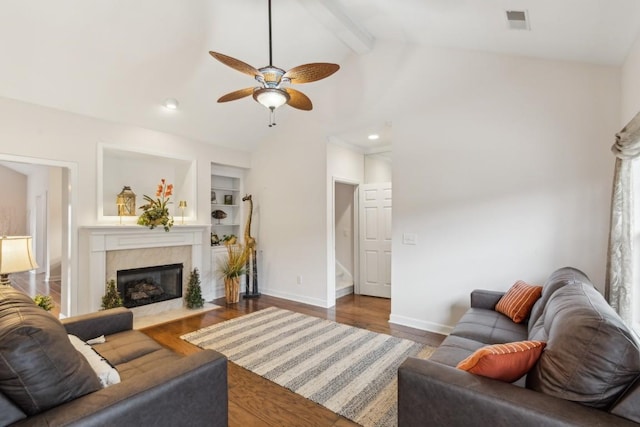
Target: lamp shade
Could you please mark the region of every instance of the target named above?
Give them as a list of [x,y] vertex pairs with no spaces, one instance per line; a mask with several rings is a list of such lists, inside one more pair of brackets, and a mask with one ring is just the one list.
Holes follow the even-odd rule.
[[0,238],[0,274],[6,274],[31,270],[38,268],[32,253],[32,240],[31,236],[4,236]]

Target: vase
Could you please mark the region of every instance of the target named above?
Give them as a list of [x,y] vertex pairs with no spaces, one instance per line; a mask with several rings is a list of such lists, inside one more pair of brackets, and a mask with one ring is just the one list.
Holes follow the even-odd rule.
[[226,277],[224,279],[226,303],[238,303],[240,294],[239,277]]

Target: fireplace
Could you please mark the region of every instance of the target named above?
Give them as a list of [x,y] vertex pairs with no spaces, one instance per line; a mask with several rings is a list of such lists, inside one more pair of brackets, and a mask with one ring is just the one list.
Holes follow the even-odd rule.
[[128,308],[136,307],[182,297],[182,293],[183,281],[182,277],[183,271],[183,264],[170,264],[164,265],[122,270],[117,270],[117,287],[123,299],[124,306]]

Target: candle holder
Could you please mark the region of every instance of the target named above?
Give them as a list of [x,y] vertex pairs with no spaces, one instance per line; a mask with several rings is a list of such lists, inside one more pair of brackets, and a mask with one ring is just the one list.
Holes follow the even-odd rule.
[[181,209],[182,213],[182,217],[181,224],[184,224],[184,211],[186,207],[187,209],[187,202],[183,200],[182,200],[180,201],[179,202],[179,208]]

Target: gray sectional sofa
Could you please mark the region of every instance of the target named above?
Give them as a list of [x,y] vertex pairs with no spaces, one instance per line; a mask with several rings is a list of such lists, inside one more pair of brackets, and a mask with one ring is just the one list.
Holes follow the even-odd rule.
[[[585,274],[575,268],[565,267],[554,272],[544,284],[541,297],[532,308],[528,322],[517,324],[493,309],[504,293],[489,291],[474,291],[471,295],[471,307],[428,361],[410,358],[400,366],[398,378],[398,419],[400,427],[421,426],[609,426],[631,426],[640,424],[640,347],[636,336],[621,320],[594,287]],[[546,347],[533,369],[513,384],[475,375],[456,368],[457,364],[478,349],[487,345],[519,341],[538,340],[546,342]]]
[[[0,426],[192,426],[196,425],[227,426],[228,414],[227,387],[227,362],[224,356],[209,349],[188,356],[183,356],[163,347],[145,334],[132,329],[133,317],[129,310],[121,308],[65,319],[61,322],[49,313],[39,307],[27,296],[9,286],[0,286]],[[79,337],[81,342],[105,335],[104,342],[92,346],[105,359],[117,370],[120,382],[103,388],[95,371],[84,356],[71,345],[68,333]]]

